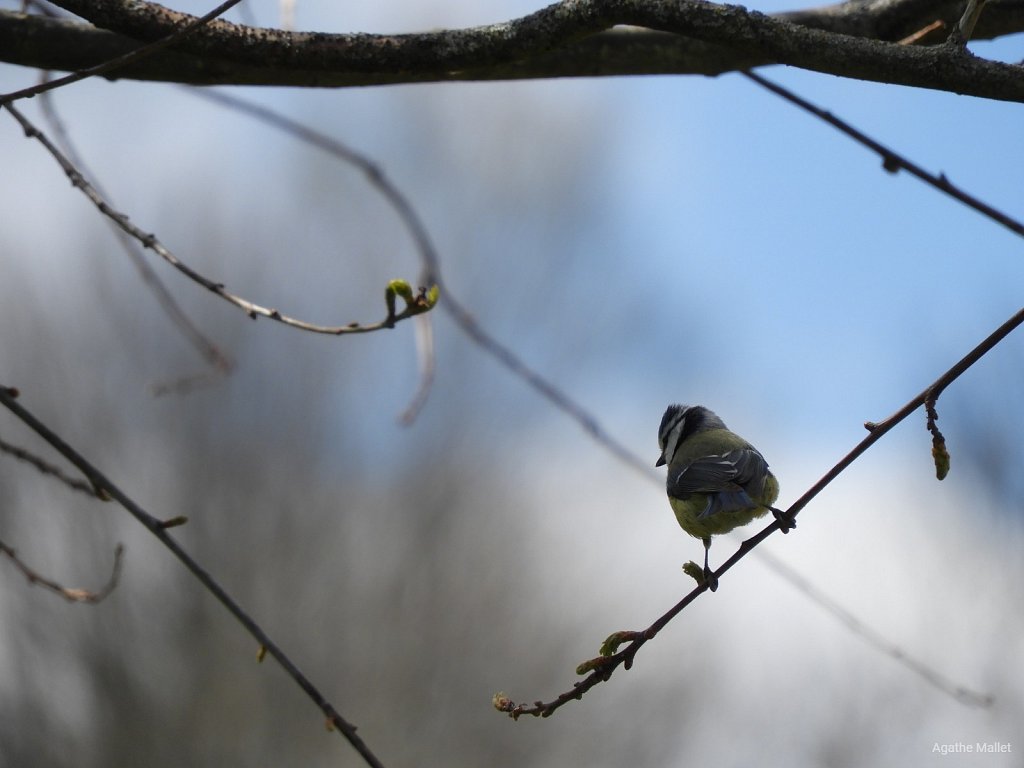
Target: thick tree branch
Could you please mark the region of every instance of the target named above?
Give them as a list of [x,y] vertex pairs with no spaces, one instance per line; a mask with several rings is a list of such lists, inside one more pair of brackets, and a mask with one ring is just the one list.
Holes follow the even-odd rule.
[[[124,71],[119,76],[206,84],[219,83],[336,86],[442,81],[685,73],[713,74],[775,62],[840,76],[942,90],[1002,100],[1024,101],[1022,68],[968,56],[949,46],[907,47],[881,41],[901,38],[937,20],[955,23],[962,3],[888,0],[834,6],[771,17],[737,7],[690,1],[667,3],[660,0],[580,0],[553,5],[517,20],[478,28],[402,35],[294,33],[215,22],[170,51]],[[33,66],[76,70],[103,57],[164,36],[193,17],[147,3],[124,4],[121,0],[60,0],[60,5],[123,37],[73,23],[0,12],[0,59]],[[1024,30],[1024,0],[990,0],[974,34],[990,37]],[[610,29],[618,24],[646,28],[639,30]]]

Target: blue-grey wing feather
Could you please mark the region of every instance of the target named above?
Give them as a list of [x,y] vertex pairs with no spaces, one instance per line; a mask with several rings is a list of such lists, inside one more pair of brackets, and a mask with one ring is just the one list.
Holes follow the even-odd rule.
[[667,489],[670,496],[682,498],[695,493],[708,494],[708,505],[697,517],[704,518],[719,512],[746,509],[757,506],[749,492],[756,492],[759,496],[769,472],[767,462],[753,447],[734,450],[724,454],[700,458],[678,470],[670,471],[667,480]]

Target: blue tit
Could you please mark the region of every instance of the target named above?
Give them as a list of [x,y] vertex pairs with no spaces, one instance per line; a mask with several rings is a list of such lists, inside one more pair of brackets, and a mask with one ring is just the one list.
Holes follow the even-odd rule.
[[667,494],[679,525],[689,534],[702,540],[705,548],[704,577],[710,590],[717,590],[717,579],[707,564],[712,535],[726,533],[772,511],[784,533],[796,526],[792,517],[771,506],[779,495],[779,485],[762,455],[748,442],[729,430],[717,414],[702,406],[669,405],[657,433],[661,454],[655,466],[667,465]]

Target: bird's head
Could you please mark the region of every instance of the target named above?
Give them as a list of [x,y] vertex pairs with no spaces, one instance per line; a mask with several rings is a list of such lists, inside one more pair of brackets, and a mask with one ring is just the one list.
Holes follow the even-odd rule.
[[689,437],[695,434],[713,429],[726,429],[725,425],[715,413],[702,406],[691,406],[672,404],[665,410],[658,433],[658,440],[661,453],[655,466],[660,466],[670,463],[680,445]]

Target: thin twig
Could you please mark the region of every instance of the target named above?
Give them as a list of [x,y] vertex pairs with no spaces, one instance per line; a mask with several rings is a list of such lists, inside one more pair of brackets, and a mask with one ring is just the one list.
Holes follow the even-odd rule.
[[[579,699],[589,690],[608,679],[618,667],[630,668],[638,650],[708,588],[707,581],[696,587],[674,606],[643,631],[619,631],[608,639],[609,653],[580,664],[579,671],[589,674],[584,680],[574,683],[573,687],[549,702],[538,701],[531,705],[518,704],[502,693],[494,698],[495,707],[516,719],[523,714],[546,717],[571,700]],[[815,497],[872,445],[926,402],[936,392],[941,392],[1017,327],[1024,323],[1023,307],[931,385],[883,422],[864,424],[870,433],[802,496],[788,508],[787,515],[794,517]],[[770,535],[781,528],[778,519],[743,543],[739,548],[714,574],[719,579]],[[992,697],[973,694],[957,698],[963,702],[977,706],[989,706],[992,702]],[[623,643],[629,644],[622,651],[615,651]],[[929,682],[936,682],[926,675]]]
[[18,568],[31,584],[41,586],[68,601],[89,604],[96,604],[102,601],[111,594],[118,584],[122,568],[124,548],[121,543],[116,546],[113,568],[107,583],[103,588],[95,592],[80,588],[73,588],[65,587],[53,580],[44,576],[21,560],[15,549],[0,541],[0,554],[4,555]]
[[935,20],[910,34],[898,40],[898,43],[904,45],[910,45],[919,43],[933,33],[945,28],[946,24],[943,20]]
[[443,307],[462,331],[470,337],[476,344],[499,362],[515,376],[525,382],[546,400],[574,420],[584,431],[626,465],[648,477],[652,476],[651,462],[644,461],[609,434],[595,418],[571,397],[530,367],[508,347],[500,342],[483,328],[466,308],[456,300],[448,289]]
[[362,154],[333,138],[267,107],[233,96],[217,92],[188,89],[196,96],[251,116],[333,156],[359,169],[373,188],[377,190],[393,208],[412,238],[423,264],[421,282],[441,285],[441,306],[464,333],[519,378],[526,382],[546,399],[572,418],[592,437],[625,463],[648,477],[652,477],[651,466],[609,435],[592,415],[588,413],[570,397],[533,370],[508,348],[484,330],[469,311],[459,302],[444,281],[440,271],[439,257],[426,228],[409,200],[378,165]]
[[83,493],[93,498],[101,498],[94,487],[87,482],[78,478],[71,477],[60,468],[42,459],[23,448],[6,442],[0,439],[0,452],[8,454],[19,460],[31,465],[43,474],[53,477],[73,490]]
[[430,307],[422,296],[408,303],[405,309],[396,314],[388,313],[384,320],[369,324],[362,324],[355,322],[340,326],[325,326],[315,324],[286,315],[277,310],[256,304],[226,290],[225,285],[210,280],[184,263],[159,241],[156,235],[144,232],[132,223],[127,215],[113,208],[108,202],[48,137],[11,104],[5,104],[6,108],[21,125],[27,137],[36,139],[55,159],[71,181],[99,210],[125,232],[153,251],[187,277],[231,304],[243,310],[253,319],[262,316],[300,330],[323,334],[336,335],[359,334],[393,328],[396,323],[427,311]]
[[[248,115],[336,158],[360,171],[372,189],[376,190],[394,211],[409,234],[419,255],[422,267],[419,280],[422,285],[440,284],[438,256],[425,226],[407,197],[388,177],[381,168],[366,156],[334,138],[267,107],[230,94],[187,87],[187,93],[240,113]],[[424,313],[416,322],[417,355],[420,369],[420,380],[417,390],[409,404],[399,417],[400,424],[409,425],[414,421],[427,399],[433,383],[435,368],[432,317]],[[442,305],[447,301],[447,288],[442,289]]]
[[328,725],[339,730],[371,768],[384,768],[380,761],[356,732],[356,727],[343,718],[296,665],[240,605],[168,532],[168,524],[153,516],[125,494],[122,490],[60,437],[14,399],[16,390],[0,386],[0,403],[42,438],[83,473],[95,487],[101,489],[117,502],[165,546],[242,625],[270,655],[274,657],[289,675],[326,716]]
[[957,200],[1020,236],[1024,237],[1024,224],[967,193],[955,185],[943,174],[932,174],[901,155],[864,134],[845,121],[820,108],[789,90],[751,71],[742,71],[744,76],[779,96],[831,125],[880,156],[885,170],[893,174],[902,169],[929,185]]

